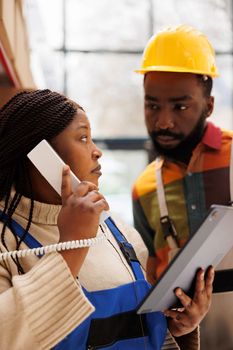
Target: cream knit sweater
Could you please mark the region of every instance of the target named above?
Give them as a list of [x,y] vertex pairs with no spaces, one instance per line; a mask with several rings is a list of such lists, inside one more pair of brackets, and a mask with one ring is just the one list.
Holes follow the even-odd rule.
[[[90,291],[110,288],[134,281],[133,274],[110,231],[103,225],[104,230],[107,240],[103,243],[90,248],[77,280],[74,279],[65,261],[59,253],[51,253],[39,259],[35,256],[22,257],[20,262],[25,271],[25,275],[18,275],[17,269],[12,259],[0,263],[0,350],[44,350],[50,349],[56,345],[93,312],[94,308],[83,293],[80,284]],[[56,224],[60,206],[51,205],[35,202],[33,217],[30,233],[43,245],[59,242],[59,232]],[[147,255],[147,250],[139,234],[133,229],[117,221],[119,228],[133,245],[141,264],[145,266]],[[29,209],[29,199],[22,197],[13,218],[21,225],[26,227]],[[190,350],[198,350],[199,336],[197,331],[178,339],[181,349]],[[7,229],[5,235],[5,240],[9,250],[15,250],[15,241],[11,232]],[[169,333],[163,349],[180,349]],[[20,249],[27,248],[23,242]],[[1,249],[4,253],[5,248],[0,244]],[[0,204],[0,209],[4,210],[1,202]],[[0,221],[0,231],[3,226]]]

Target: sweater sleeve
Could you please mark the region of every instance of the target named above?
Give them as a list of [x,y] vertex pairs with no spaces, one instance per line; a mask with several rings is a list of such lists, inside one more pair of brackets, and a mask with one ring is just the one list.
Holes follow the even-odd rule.
[[[85,296],[81,288],[72,275],[65,261],[59,253],[51,253],[42,258],[33,266],[31,270],[23,275],[15,276],[11,279],[8,272],[4,267],[4,265],[0,265],[0,305],[1,309],[0,316],[0,348],[5,350],[50,349],[57,344],[74,329],[84,321],[94,310],[94,308]],[[6,289],[6,282],[8,278],[12,285]]]
[[200,336],[199,327],[192,332],[186,335],[179,337],[174,338],[168,330],[167,334],[163,345],[161,350],[200,350]]
[[179,345],[181,350],[199,350],[200,348],[200,329],[198,326],[194,331],[183,336],[175,338],[176,341]]

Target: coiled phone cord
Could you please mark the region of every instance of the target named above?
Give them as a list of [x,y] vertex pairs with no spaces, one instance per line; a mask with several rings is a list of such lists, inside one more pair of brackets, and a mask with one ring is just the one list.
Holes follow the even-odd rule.
[[83,239],[64,242],[61,242],[54,244],[44,246],[30,249],[25,249],[12,251],[1,253],[0,254],[0,261],[10,258],[23,257],[30,255],[35,255],[39,256],[48,253],[58,251],[74,249],[88,247],[101,243],[106,240],[106,236],[102,234],[97,237],[87,239]]

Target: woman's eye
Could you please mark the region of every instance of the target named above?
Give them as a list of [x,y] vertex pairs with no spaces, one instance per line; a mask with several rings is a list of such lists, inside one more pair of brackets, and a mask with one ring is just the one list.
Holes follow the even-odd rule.
[[82,136],[81,139],[82,142],[87,142],[88,138],[87,136]]

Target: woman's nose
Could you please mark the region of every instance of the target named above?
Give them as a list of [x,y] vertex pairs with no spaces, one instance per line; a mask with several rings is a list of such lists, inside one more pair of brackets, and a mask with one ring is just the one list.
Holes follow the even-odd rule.
[[99,159],[102,155],[102,151],[94,144],[95,147],[93,151],[93,157],[97,159]]

